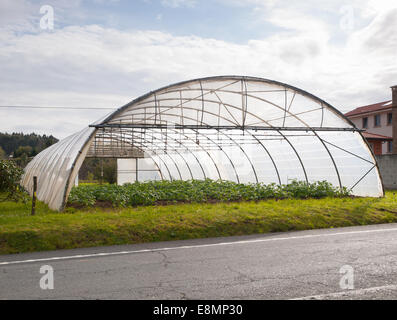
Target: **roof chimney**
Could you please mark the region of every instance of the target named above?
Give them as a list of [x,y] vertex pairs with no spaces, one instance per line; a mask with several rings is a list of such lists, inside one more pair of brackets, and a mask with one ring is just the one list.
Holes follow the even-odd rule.
[[393,154],[397,154],[397,85],[391,87],[392,91],[392,125],[393,149]]

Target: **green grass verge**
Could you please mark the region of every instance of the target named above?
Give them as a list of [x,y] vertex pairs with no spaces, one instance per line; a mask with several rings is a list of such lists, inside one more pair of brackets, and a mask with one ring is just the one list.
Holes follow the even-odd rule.
[[252,234],[296,230],[339,227],[397,222],[397,196],[392,192],[387,192],[385,198],[332,198],[297,200],[291,199],[254,202],[221,203],[209,204],[181,204],[165,206],[151,206],[132,208],[89,208],[83,209],[67,208],[64,212],[60,213],[49,210],[47,206],[39,202],[35,216],[30,216],[30,204],[7,202],[0,203],[0,254],[108,245],[125,244],[171,240]]

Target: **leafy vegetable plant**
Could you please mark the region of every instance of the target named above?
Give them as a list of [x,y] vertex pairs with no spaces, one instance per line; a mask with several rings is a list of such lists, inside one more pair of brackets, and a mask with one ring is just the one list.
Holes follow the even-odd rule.
[[227,181],[215,181],[207,179],[205,180],[197,180],[183,181],[179,180],[171,181],[161,181],[139,182],[125,184],[121,186],[113,184],[95,185],[81,185],[73,188],[69,197],[69,203],[87,206],[95,205],[98,202],[108,203],[115,207],[122,207],[170,203],[187,202],[202,202],[219,201],[223,202],[238,201],[255,201],[269,199],[277,199],[294,198],[298,199],[332,197],[345,197],[351,193],[345,188],[341,189],[325,181],[310,183],[294,180],[288,184],[283,185],[256,183],[244,184]]

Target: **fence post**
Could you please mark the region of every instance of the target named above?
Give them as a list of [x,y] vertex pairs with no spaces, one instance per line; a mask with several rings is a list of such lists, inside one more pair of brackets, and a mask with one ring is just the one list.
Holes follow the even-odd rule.
[[37,176],[34,176],[33,179],[33,189],[32,206],[31,215],[35,215],[36,198],[37,186]]

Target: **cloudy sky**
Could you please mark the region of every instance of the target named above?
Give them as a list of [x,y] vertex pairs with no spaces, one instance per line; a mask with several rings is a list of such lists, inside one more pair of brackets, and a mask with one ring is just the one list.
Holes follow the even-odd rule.
[[[151,90],[176,82],[204,76],[221,75],[247,75],[273,79],[293,85],[317,95],[344,112],[358,106],[387,100],[391,98],[390,86],[397,85],[397,1],[383,0],[304,0],[300,1],[276,0],[138,0],[48,0],[44,1],[14,0],[0,0],[0,106],[25,106],[62,107],[62,109],[34,109],[0,108],[0,131],[46,133],[62,138],[86,126],[110,111]],[[54,14],[53,29],[50,22],[51,10]],[[93,110],[72,109],[85,107]]]

